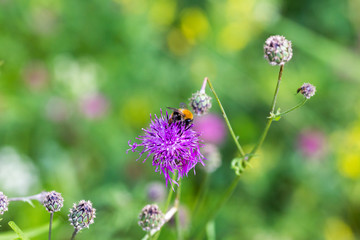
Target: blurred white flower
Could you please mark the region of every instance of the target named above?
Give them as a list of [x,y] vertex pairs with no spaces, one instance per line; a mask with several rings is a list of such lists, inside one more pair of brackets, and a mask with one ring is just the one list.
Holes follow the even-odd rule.
[[99,77],[99,68],[97,64],[89,60],[84,60],[78,61],[68,56],[61,55],[55,58],[54,65],[54,72],[56,81],[65,85],[69,89],[71,93],[77,97],[81,97],[87,94],[97,92],[98,87],[97,84],[97,80]]
[[39,179],[37,174],[37,170],[33,164],[25,158],[20,155],[14,148],[10,147],[4,147],[0,149],[0,189],[4,192],[9,196],[21,196],[30,194],[33,189],[39,185]]

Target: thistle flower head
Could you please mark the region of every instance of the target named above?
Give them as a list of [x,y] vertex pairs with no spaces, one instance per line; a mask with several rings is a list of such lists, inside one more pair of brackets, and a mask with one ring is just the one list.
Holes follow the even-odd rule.
[[77,204],[73,203],[73,208],[70,209],[69,218],[70,224],[74,226],[75,229],[79,231],[80,230],[86,227],[87,227],[88,229],[90,224],[94,223],[94,221],[96,209],[92,207],[92,203],[89,201],[82,200]]
[[[164,175],[166,182],[166,187],[168,182],[177,184],[178,183],[170,178],[170,173],[178,172],[178,180],[188,174],[189,171],[195,167],[198,162],[204,165],[203,161],[204,157],[200,152],[200,145],[199,134],[192,130],[192,125],[188,126],[180,121],[169,124],[169,116],[167,112],[164,117],[161,110],[161,114],[160,118],[155,115],[154,119],[150,116],[151,121],[150,125],[147,129],[143,129],[145,135],[136,138],[141,142],[131,144],[131,141],[129,141],[130,150],[139,152],[140,158],[145,155],[144,163],[152,154],[152,165],[156,167],[154,171]],[[141,151],[137,149],[140,148],[142,147]]]
[[299,87],[297,91],[298,93],[300,92],[305,98],[309,99],[313,96],[314,96],[316,91],[316,87],[309,83],[304,83],[300,88]]
[[48,212],[53,213],[59,211],[60,211],[63,206],[63,201],[64,201],[61,195],[61,193],[58,193],[54,191],[52,191],[47,193],[44,199],[43,204]]
[[197,91],[197,92],[192,94],[192,97],[188,100],[190,100],[190,104],[194,113],[195,113],[198,115],[202,115],[207,113],[207,112],[212,106],[211,99],[213,99],[204,92],[206,91]]
[[163,214],[159,208],[156,204],[151,204],[153,205],[146,205],[142,210],[139,216],[139,220],[138,224],[144,231],[159,230],[164,223],[165,222]]
[[271,65],[283,65],[291,59],[293,54],[292,51],[292,46],[291,41],[288,41],[285,37],[278,35],[274,35],[276,36],[271,36],[265,41],[264,48],[264,56],[268,61]]
[[7,196],[2,193],[4,192],[0,192],[0,215],[4,214],[4,212],[8,211],[8,207],[9,203]]

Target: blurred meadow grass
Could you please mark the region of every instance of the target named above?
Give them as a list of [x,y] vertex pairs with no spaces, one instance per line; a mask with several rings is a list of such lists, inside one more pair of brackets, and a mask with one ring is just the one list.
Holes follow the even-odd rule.
[[[156,181],[163,182],[163,176],[155,174],[150,162],[135,161],[138,154],[126,154],[129,140],[133,140],[149,122],[149,114],[157,114],[168,106],[177,107],[180,102],[187,102],[192,93],[200,89],[204,76],[210,78],[227,112],[234,129],[245,148],[250,150],[263,129],[276,82],[278,68],[270,66],[263,58],[263,44],[268,35],[281,34],[293,42],[294,58],[285,66],[278,104],[284,111],[302,100],[295,90],[305,82],[310,82],[317,87],[317,93],[305,106],[274,123],[262,148],[243,176],[234,194],[217,216],[213,225],[216,238],[229,240],[236,239],[286,240],[295,239],[353,240],[360,238],[360,100],[358,96],[360,80],[360,3],[356,0],[283,1],[275,0],[227,0],[215,1],[137,0],[89,1],[0,0],[0,157],[0,190],[10,197],[31,195],[44,190],[61,192],[65,200],[63,211],[54,215],[59,224],[53,230],[53,239],[69,239],[73,230],[67,221],[68,209],[80,199],[91,200],[97,211],[96,223],[78,235],[76,239],[139,239],[145,234],[137,224],[138,215],[143,206],[150,203],[147,197],[147,184]],[[34,208],[25,203],[13,202],[1,220],[0,239],[5,239],[10,229],[6,222],[13,221],[25,232],[47,225],[49,216],[43,207],[36,203]],[[223,142],[218,144],[222,160],[222,166],[209,176],[209,189],[205,204],[213,205],[221,192],[235,176],[229,165],[237,150],[228,135]],[[190,236],[199,229],[192,229],[192,211],[197,193],[206,174],[200,166],[195,175],[191,174],[182,181],[182,204],[185,214],[185,235]],[[163,229],[160,239],[176,239],[175,228],[170,226]],[[214,101],[211,113],[222,116]],[[208,211],[205,206],[196,216],[199,220]],[[47,232],[43,233],[31,239],[45,239]]]

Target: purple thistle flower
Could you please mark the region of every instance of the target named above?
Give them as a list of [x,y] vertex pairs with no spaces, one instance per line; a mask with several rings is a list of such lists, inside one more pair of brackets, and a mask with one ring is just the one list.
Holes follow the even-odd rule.
[[[192,125],[188,126],[181,122],[175,122],[168,124],[169,116],[167,112],[165,117],[160,108],[161,115],[159,118],[155,114],[155,118],[150,117],[151,122],[149,127],[146,129],[141,129],[146,133],[143,135],[136,138],[142,142],[140,143],[133,143],[132,145],[130,140],[128,143],[132,152],[139,152],[140,157],[136,160],[141,159],[142,155],[146,155],[144,162],[153,154],[152,164],[156,167],[155,172],[163,173],[166,181],[166,187],[169,182],[179,184],[170,177],[170,173],[178,172],[178,180],[188,174],[188,172],[196,166],[199,162],[204,165],[203,161],[204,157],[200,152],[200,145],[199,134],[191,129]],[[143,147],[141,151],[137,150],[139,147]]]

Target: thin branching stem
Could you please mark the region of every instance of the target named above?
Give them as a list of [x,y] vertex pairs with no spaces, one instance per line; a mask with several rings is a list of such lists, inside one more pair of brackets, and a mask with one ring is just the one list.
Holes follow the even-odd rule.
[[[172,187],[171,189],[170,187],[167,200],[165,204],[164,211],[166,212],[168,210],[172,197],[174,191]],[[153,235],[153,239],[153,240],[157,240],[161,233],[161,229],[162,229],[161,227],[159,231],[158,231],[152,234],[150,234],[149,239],[151,239]],[[172,180],[173,180],[174,182],[177,177],[177,173],[174,173],[173,176]],[[155,237],[154,235],[156,233]]]
[[263,143],[267,135],[269,129],[273,120],[274,120],[273,116],[274,114],[276,103],[280,85],[284,65],[281,65],[280,68],[279,72],[278,79],[274,95],[272,102],[271,108],[270,115],[268,118],[268,120],[262,134],[261,135],[257,143],[249,155],[248,161],[250,161],[250,160],[261,146]]
[[76,227],[72,235],[71,240],[74,240],[77,233],[78,233],[78,229]]
[[42,203],[42,202],[44,199],[47,193],[48,192],[42,192],[40,193],[35,195],[23,197],[18,197],[10,198],[7,200],[12,201],[21,201],[28,202],[32,200],[36,200]]
[[241,157],[244,157],[245,155],[245,153],[238,140],[238,138],[235,134],[230,123],[223,107],[209,79],[207,77],[206,79],[208,84],[214,96],[217,101],[222,112],[223,116],[225,120],[231,135],[233,139],[235,144],[237,147]]
[[[283,69],[285,65],[281,65],[280,67],[277,84],[275,90],[271,106],[270,115],[267,122],[265,127],[257,143],[254,147],[250,154],[247,155],[247,161],[250,161],[257,151],[261,146],[265,139],[272,122],[277,100]],[[210,210],[208,215],[205,220],[201,226],[202,231],[199,231],[196,239],[201,239],[203,232],[203,226],[209,221],[215,217],[217,213],[228,200],[233,193],[240,179],[240,176],[236,176],[232,182],[229,186],[221,196],[222,196],[218,202],[212,210]],[[223,113],[224,118],[231,133],[233,138],[234,142],[238,148],[242,157],[246,156],[240,145],[234,133],[219,99],[216,94],[212,86],[210,81],[207,79],[209,86],[215,97]]]
[[[179,211],[177,211],[176,216],[176,222],[177,236],[177,240],[181,240],[183,239],[180,219],[180,215]],[[179,209],[181,193],[181,178],[179,181],[179,187],[178,187],[176,196],[175,201],[175,206]]]
[[50,214],[49,230],[49,234],[48,239],[51,240],[51,235],[52,227],[53,217],[54,213],[52,211]]
[[304,100],[297,105],[285,111],[275,115],[275,119],[277,117],[280,117],[287,114],[288,113],[302,106],[306,103],[308,99],[304,98]]

